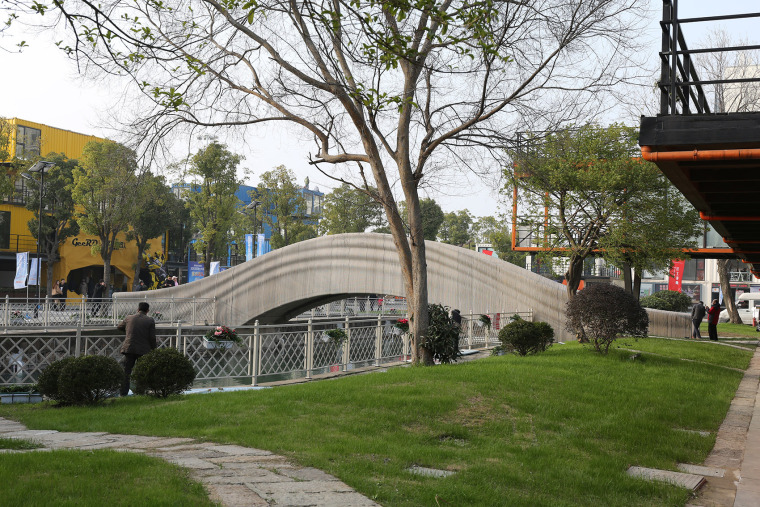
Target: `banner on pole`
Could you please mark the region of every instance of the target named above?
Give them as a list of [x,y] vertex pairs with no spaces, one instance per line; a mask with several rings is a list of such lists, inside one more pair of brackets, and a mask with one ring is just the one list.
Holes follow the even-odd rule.
[[35,257],[31,259],[31,265],[29,273],[27,285],[31,286],[32,285],[38,285],[38,275],[39,271],[38,264],[39,259]]
[[26,287],[26,282],[28,271],[28,252],[17,253],[17,259],[16,274],[14,280],[14,288],[18,289]]
[[253,259],[253,243],[254,234],[245,234],[245,249],[246,261],[249,261]]
[[669,275],[668,290],[674,291],[681,292],[683,276],[685,261],[683,260],[672,261],[673,266],[670,271]]
[[219,273],[220,271],[220,262],[218,261],[212,261],[210,264],[209,275],[213,275]]

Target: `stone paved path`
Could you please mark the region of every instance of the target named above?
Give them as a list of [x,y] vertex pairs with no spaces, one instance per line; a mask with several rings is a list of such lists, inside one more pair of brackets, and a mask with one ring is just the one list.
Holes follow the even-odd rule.
[[232,445],[224,445],[196,441],[192,439],[110,434],[101,432],[81,433],[60,432],[49,430],[29,430],[18,422],[0,418],[0,436],[8,438],[21,438],[35,441],[45,446],[42,450],[55,449],[110,449],[138,453],[161,458],[190,470],[192,478],[204,484],[212,500],[229,507],[302,506],[349,506],[354,507],[377,506],[375,502],[361,495],[336,478],[317,469],[299,466],[289,462],[286,458],[261,450]]
[[715,445],[705,462],[704,466],[724,469],[724,477],[706,477],[707,483],[693,500],[688,503],[686,507],[760,507],[760,348],[758,346],[732,401],[727,415],[718,432]]

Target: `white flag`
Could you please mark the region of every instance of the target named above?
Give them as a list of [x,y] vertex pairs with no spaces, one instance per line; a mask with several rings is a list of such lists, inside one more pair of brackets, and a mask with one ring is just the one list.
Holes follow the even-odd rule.
[[220,262],[218,261],[214,261],[210,263],[209,275],[213,275],[219,273],[220,271]]
[[38,285],[38,281],[37,277],[38,273],[38,264],[39,258],[31,258],[31,265],[29,273],[28,281],[28,285]]
[[21,253],[17,253],[17,258],[16,275],[14,281],[14,288],[18,289],[26,287],[26,280],[28,272],[28,252],[23,252]]

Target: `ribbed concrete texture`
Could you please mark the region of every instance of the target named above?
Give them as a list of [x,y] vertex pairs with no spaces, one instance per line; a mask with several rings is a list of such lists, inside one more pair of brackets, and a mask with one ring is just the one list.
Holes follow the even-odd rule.
[[[370,294],[405,295],[398,255],[391,236],[384,234],[341,234],[322,237],[302,242],[279,249],[223,272],[189,284],[147,292],[114,294],[118,300],[132,299],[216,297],[215,323],[237,326],[258,320],[262,323],[280,323],[317,305],[350,297]],[[564,286],[507,262],[455,246],[426,241],[429,301],[460,309],[462,314],[528,311],[533,310],[534,319],[551,323],[560,341],[571,337],[565,330],[565,312],[566,294]],[[652,334],[682,337],[689,335],[688,315],[658,312],[667,316],[665,333],[651,328]]]

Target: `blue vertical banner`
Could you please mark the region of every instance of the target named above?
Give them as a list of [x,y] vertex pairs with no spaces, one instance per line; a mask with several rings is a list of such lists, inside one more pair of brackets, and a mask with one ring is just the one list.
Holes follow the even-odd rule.
[[204,278],[204,266],[202,262],[192,261],[188,261],[188,283]]
[[253,259],[253,246],[254,240],[253,242],[254,234],[245,234],[245,249],[246,261],[249,261]]

